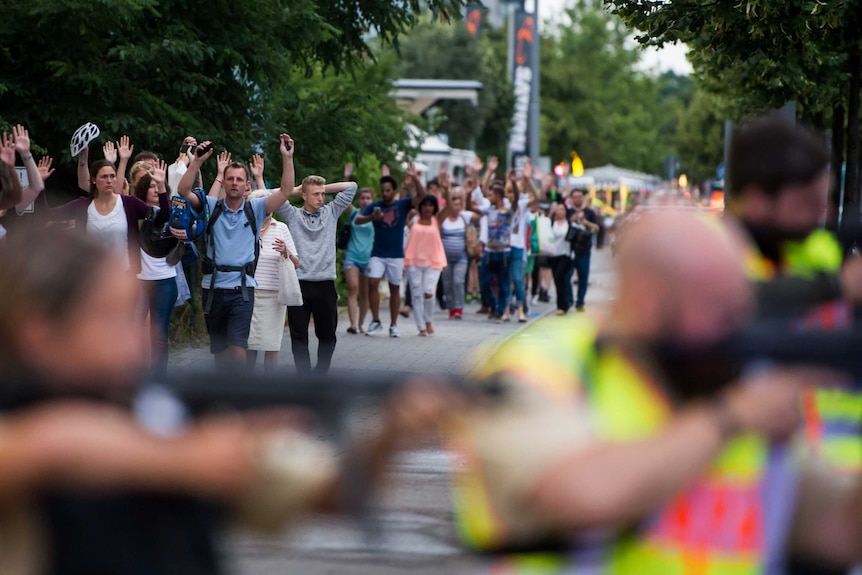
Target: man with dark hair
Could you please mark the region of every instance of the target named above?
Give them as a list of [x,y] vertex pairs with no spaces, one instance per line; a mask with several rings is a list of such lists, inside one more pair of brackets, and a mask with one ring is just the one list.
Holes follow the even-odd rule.
[[[823,139],[803,128],[788,122],[769,120],[754,123],[736,132],[732,140],[728,165],[730,192],[728,212],[738,218],[751,238],[751,252],[748,258],[750,278],[756,279],[758,312],[765,317],[801,318],[807,316],[810,324],[818,324],[816,310],[824,311],[832,324],[843,315],[848,323],[847,305],[862,302],[862,262],[856,257],[843,261],[842,247],[831,233],[820,227],[825,219],[830,178],[828,169],[830,158]],[[850,391],[834,388],[826,391],[810,389],[805,396],[808,447],[825,460],[843,470],[859,470],[859,433],[862,423],[855,407],[860,400],[859,395]],[[822,564],[797,562],[791,564],[790,574],[807,575],[843,572],[827,570]]]
[[[572,248],[575,255],[574,260],[574,265],[566,282],[568,303],[570,307],[574,304],[576,311],[584,312],[585,297],[588,286],[591,257],[591,252],[593,245],[593,237],[599,230],[598,218],[594,210],[585,204],[584,190],[574,189],[568,198],[567,215],[570,223],[582,231],[572,243]],[[573,299],[572,278],[575,271],[577,272],[578,282],[577,299]]]
[[355,225],[361,225],[370,221],[374,222],[375,233],[368,274],[369,280],[369,303],[373,319],[368,328],[367,335],[372,336],[381,330],[379,285],[381,278],[385,277],[389,285],[390,299],[390,337],[399,337],[397,322],[401,304],[400,289],[403,273],[404,247],[404,230],[409,212],[419,204],[426,192],[412,164],[408,167],[407,179],[411,181],[416,190],[416,196],[396,200],[397,181],[388,174],[381,177],[380,182],[382,200],[368,205],[355,220]]
[[728,163],[729,187],[728,213],[738,218],[750,236],[755,252],[750,259],[750,273],[758,282],[758,310],[761,315],[777,315],[800,314],[818,304],[843,297],[855,302],[862,302],[862,262],[853,258],[842,265],[842,249],[830,233],[820,227],[826,214],[829,183],[829,155],[821,139],[803,128],[784,122],[771,120],[759,122],[743,128],[734,134]]
[[[191,188],[201,166],[213,153],[211,142],[203,142],[180,181],[178,192],[198,211],[204,210],[210,214],[206,236],[205,262],[209,262],[209,269],[205,269],[202,284],[206,323],[210,338],[210,349],[219,364],[245,361],[254,302],[254,272],[260,229],[268,214],[275,212],[288,200],[294,189],[293,141],[288,134],[281,134],[280,149],[283,160],[283,171],[280,189],[265,198],[245,200],[244,195],[251,190],[250,173],[244,164],[235,162],[226,166],[221,176],[224,182],[225,197],[219,200],[211,197],[201,198]],[[246,202],[251,208],[253,218],[247,213]]]

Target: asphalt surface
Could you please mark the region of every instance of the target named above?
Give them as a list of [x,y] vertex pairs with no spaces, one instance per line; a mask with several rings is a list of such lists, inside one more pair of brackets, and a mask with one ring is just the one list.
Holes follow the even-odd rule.
[[[268,575],[277,573],[383,575],[409,572],[417,574],[471,574],[488,572],[488,560],[466,552],[458,543],[454,528],[449,488],[448,469],[454,463],[434,439],[430,438],[398,456],[391,466],[388,479],[375,504],[374,522],[381,535],[375,538],[360,528],[356,520],[342,517],[312,516],[276,535],[264,535],[238,530],[226,533],[223,547],[231,573],[243,575]],[[447,312],[438,310],[435,319],[436,334],[431,337],[419,337],[412,319],[399,318],[401,338],[388,338],[385,319],[383,333],[374,337],[346,334],[347,322],[344,318],[339,324],[338,342],[333,360],[333,371],[348,373],[353,370],[461,375],[473,371],[481,360],[483,350],[555,310],[553,295],[551,303],[537,304],[528,324],[492,322],[476,313],[478,304],[468,304],[462,321],[447,320]],[[606,249],[593,252],[590,282],[586,300],[587,313],[604,313],[612,294],[614,281],[610,252]],[[207,348],[193,348],[172,354],[171,369],[211,368],[212,360]],[[287,370],[292,364],[289,336],[286,332],[279,361]],[[353,418],[374,417],[374,408],[367,408]],[[311,350],[314,359],[316,343],[312,329]],[[384,302],[381,307],[388,311],[388,303]]]

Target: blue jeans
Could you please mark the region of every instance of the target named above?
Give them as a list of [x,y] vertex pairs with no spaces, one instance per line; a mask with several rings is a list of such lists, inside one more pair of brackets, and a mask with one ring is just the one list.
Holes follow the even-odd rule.
[[509,268],[510,252],[498,252],[490,251],[488,255],[487,267],[489,276],[496,277],[498,286],[498,292],[494,308],[496,316],[500,317],[505,313],[510,296],[510,286],[509,281],[510,277]]
[[518,308],[523,307],[525,302],[525,249],[512,247],[510,254],[510,262],[509,266],[510,274],[510,282],[514,293],[515,303]]
[[[576,307],[580,307],[584,306],[584,302],[589,280],[589,276],[591,255],[591,251],[583,255],[576,255],[574,259],[574,268],[577,272],[578,276],[578,282],[577,299],[575,303]],[[571,291],[571,280],[568,284]]]
[[160,280],[141,280],[146,293],[146,301],[150,316],[151,364],[151,375],[157,381],[164,381],[167,374],[167,368],[169,352],[168,336],[171,316],[178,296],[178,290],[176,278],[168,278]]

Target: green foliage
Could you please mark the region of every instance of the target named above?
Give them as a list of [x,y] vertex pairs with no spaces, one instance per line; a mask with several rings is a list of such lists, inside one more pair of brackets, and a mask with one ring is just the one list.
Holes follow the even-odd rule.
[[632,28],[640,31],[639,40],[646,44],[661,45],[668,42],[683,41],[691,48],[690,59],[707,89],[722,94],[731,105],[730,110],[737,117],[778,107],[791,100],[797,102],[804,113],[811,116],[827,113],[837,104],[843,102],[848,84],[847,55],[850,50],[859,50],[860,2],[856,0],[825,2],[821,0],[745,0],[733,3],[698,0],[683,3],[660,0],[605,0]]
[[477,80],[483,83],[477,108],[467,101],[444,101],[439,104],[440,121],[437,130],[448,135],[450,144],[455,148],[475,149],[480,157],[490,155],[505,156],[514,103],[514,94],[506,73],[506,39],[503,31],[489,31],[478,39],[468,33],[463,24],[449,25],[424,21],[400,44],[399,69],[402,78],[415,78]]
[[668,73],[656,78],[635,69],[641,55],[637,49],[627,45],[628,33],[621,19],[606,12],[599,0],[579,0],[565,9],[565,18],[541,38],[541,118],[542,153],[550,156],[553,163],[570,159],[572,151],[577,151],[587,168],[611,163],[627,168],[660,174],[664,157],[675,152],[674,141],[678,116],[692,95],[690,80]]
[[681,114],[675,139],[679,155],[682,172],[686,173],[690,182],[701,182],[716,177],[716,168],[723,160],[724,135],[723,131],[724,105],[717,96],[703,90],[696,90],[690,104]]
[[[53,183],[74,182],[73,165],[65,151],[72,132],[87,120],[99,124],[106,140],[129,134],[138,149],[162,151],[170,161],[184,135],[194,134],[246,158],[260,142],[273,142],[281,130],[293,130],[293,120],[304,145],[303,169],[324,172],[335,168],[337,150],[353,151],[361,146],[382,154],[404,138],[394,127],[402,119],[389,104],[385,69],[374,67],[367,41],[372,35],[387,45],[416,22],[420,1],[363,0],[211,1],[204,4],[180,0],[117,0],[111,1],[37,0],[4,5],[0,31],[0,108],[6,121],[25,124],[35,139],[61,161]],[[457,13],[463,0],[431,0],[420,5],[438,14]],[[272,114],[276,105],[301,109],[301,113]],[[334,72],[351,72],[337,77]]]

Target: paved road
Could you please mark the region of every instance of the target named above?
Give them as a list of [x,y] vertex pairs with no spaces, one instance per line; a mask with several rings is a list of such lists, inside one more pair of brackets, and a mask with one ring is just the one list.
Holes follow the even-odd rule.
[[[447,472],[449,461],[446,453],[429,440],[414,450],[401,455],[393,464],[390,479],[380,498],[378,519],[383,531],[382,541],[372,547],[350,519],[312,516],[289,532],[272,536],[236,532],[225,535],[225,548],[234,573],[245,575],[268,575],[276,573],[382,575],[410,572],[417,574],[471,574],[484,572],[482,560],[463,551],[458,545],[453,527]],[[333,369],[372,369],[405,372],[450,374],[467,373],[476,367],[478,347],[515,333],[526,324],[496,324],[475,313],[478,305],[468,305],[462,321],[448,321],[444,312],[438,312],[435,336],[428,338],[418,338],[412,320],[399,319],[402,337],[397,339],[345,334],[346,320],[339,325],[339,340],[333,360]],[[588,312],[605,310],[610,297],[614,280],[608,250],[600,250],[593,254],[590,287],[586,298]],[[184,350],[171,356],[172,368],[211,367],[211,357],[205,348]],[[281,355],[283,365],[292,364],[287,333]],[[554,304],[539,304],[533,309],[541,315],[554,312]]]

